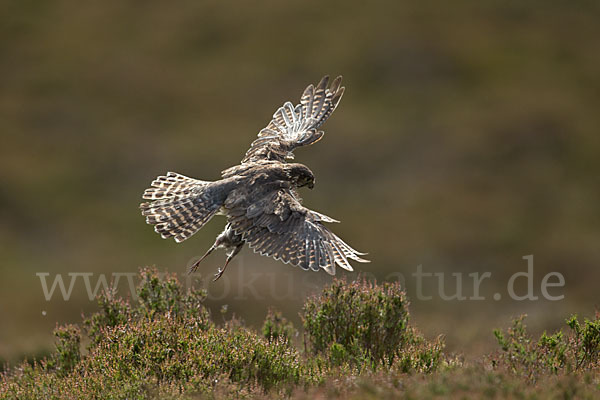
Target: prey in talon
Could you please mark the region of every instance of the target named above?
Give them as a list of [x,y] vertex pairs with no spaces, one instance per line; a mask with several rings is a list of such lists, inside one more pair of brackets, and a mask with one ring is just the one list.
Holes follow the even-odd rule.
[[297,105],[287,102],[275,112],[269,124],[260,131],[239,165],[225,169],[221,174],[221,179],[213,182],[196,179],[172,172],[157,177],[142,196],[148,202],[140,203],[141,213],[163,239],[172,238],[177,242],[182,242],[196,233],[215,215],[223,215],[228,219],[225,228],[205,254],[189,270],[194,273],[202,261],[217,248],[226,248],[226,261],[215,275],[215,281],[221,277],[231,261],[246,244],[255,252],[307,270],[324,270],[333,276],[336,266],[349,271],[353,270],[350,261],[370,262],[360,257],[366,254],[354,249],[331,231],[326,224],[340,222],[303,206],[298,191],[302,187],[314,188],[315,176],[308,167],[299,163],[289,163],[296,148],[313,144],[320,140],[324,134],[320,128],[338,106],[345,89],[341,84],[341,76],[329,83],[329,78],[325,75],[316,86],[311,84],[304,91]]

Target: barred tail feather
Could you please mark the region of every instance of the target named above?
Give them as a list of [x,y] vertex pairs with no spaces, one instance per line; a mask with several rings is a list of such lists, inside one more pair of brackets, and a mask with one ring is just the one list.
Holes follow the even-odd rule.
[[167,176],[158,176],[151,185],[144,193],[142,198],[153,201],[141,203],[140,207],[147,223],[155,226],[155,231],[160,234],[163,239],[173,237],[176,242],[182,242],[194,234],[216,214],[221,205],[221,201],[213,192],[211,182],[201,181],[168,171]]
[[167,199],[175,197],[181,198],[190,194],[192,189],[198,186],[206,185],[211,182],[198,180],[196,179],[172,172],[168,172],[166,176],[159,176],[155,179],[153,181],[150,188],[146,189],[143,195],[143,199],[152,200]]

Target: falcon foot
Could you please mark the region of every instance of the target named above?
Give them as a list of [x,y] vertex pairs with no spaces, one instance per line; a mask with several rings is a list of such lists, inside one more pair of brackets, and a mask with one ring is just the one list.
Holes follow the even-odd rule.
[[220,267],[217,272],[214,276],[213,282],[217,281],[223,274],[225,270],[225,268],[221,269]]
[[243,242],[240,242],[240,243],[230,250],[229,250],[227,258],[225,263],[222,269],[220,267],[215,275],[215,279],[214,277],[213,282],[217,281],[223,274],[225,270],[230,262],[239,252],[243,246]]
[[200,263],[210,254],[217,248],[217,245],[215,243],[204,255],[189,268],[188,273],[189,274],[195,273]]

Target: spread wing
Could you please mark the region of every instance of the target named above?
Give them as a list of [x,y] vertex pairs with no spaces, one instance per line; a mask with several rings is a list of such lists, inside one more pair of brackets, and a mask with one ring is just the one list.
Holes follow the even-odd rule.
[[335,264],[349,271],[353,270],[348,260],[353,260],[361,262],[370,262],[359,257],[366,254],[355,250],[332,232],[322,223],[327,222],[339,222],[327,216],[303,207],[293,193],[286,189],[279,189],[268,193],[255,202],[248,201],[249,196],[232,192],[224,204],[232,227],[255,252],[298,266],[306,270],[311,269],[317,271],[321,268],[331,274],[335,274]]
[[258,137],[251,145],[244,158],[242,163],[266,160],[284,161],[288,158],[293,158],[292,152],[295,148],[312,144],[322,138],[324,132],[317,130],[327,119],[336,108],[344,92],[344,87],[340,86],[342,77],[338,76],[328,88],[329,76],[324,76],[316,87],[311,84],[305,90],[298,105],[294,107],[291,102],[287,102],[274,113],[273,118],[269,124],[259,132]]

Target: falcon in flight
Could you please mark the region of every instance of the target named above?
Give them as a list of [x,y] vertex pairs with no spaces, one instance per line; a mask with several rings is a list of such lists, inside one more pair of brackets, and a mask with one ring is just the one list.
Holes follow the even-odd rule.
[[360,257],[366,253],[358,252],[329,230],[325,223],[339,222],[332,218],[304,207],[296,189],[306,186],[312,190],[314,183],[314,176],[310,169],[302,164],[285,162],[294,158],[293,150],[298,147],[310,145],[320,140],[325,132],[318,130],[336,108],[344,92],[339,76],[328,87],[329,79],[326,75],[316,86],[309,85],[301,96],[300,103],[294,106],[288,101],[275,112],[270,123],[261,130],[240,164],[222,171],[222,179],[213,182],[198,180],[173,172],[157,177],[143,195],[143,199],[150,200],[140,204],[142,214],[162,238],[173,238],[177,242],[182,242],[194,234],[216,214],[226,215],[228,221],[223,232],[219,234],[211,248],[189,269],[194,272],[202,260],[217,248],[225,247],[227,256],[224,266],[218,270],[214,280],[220,278],[228,264],[239,253],[245,242],[255,252],[309,270],[318,271],[322,268],[331,275],[335,274],[335,265],[352,272],[349,261],[370,262]]

